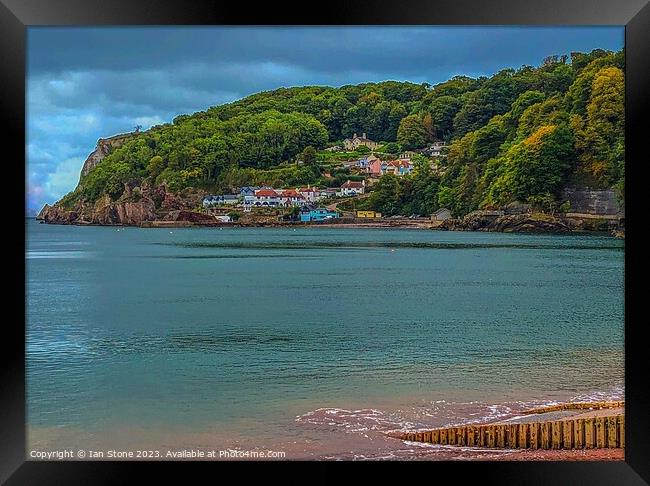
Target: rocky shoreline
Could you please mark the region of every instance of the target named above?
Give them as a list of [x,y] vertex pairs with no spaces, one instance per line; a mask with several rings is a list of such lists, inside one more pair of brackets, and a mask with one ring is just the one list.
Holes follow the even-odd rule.
[[123,195],[114,202],[107,194],[93,203],[77,202],[67,206],[62,200],[52,206],[46,205],[35,218],[43,223],[71,225],[126,226],[151,228],[162,227],[285,227],[308,226],[359,228],[398,228],[517,233],[542,233],[553,234],[592,233],[609,234],[624,239],[624,228],[622,221],[596,217],[580,218],[538,213],[507,214],[503,215],[470,214],[461,219],[449,219],[442,221],[433,221],[427,218],[385,218],[374,220],[347,217],[323,222],[312,222],[280,221],[275,214],[244,213],[238,221],[225,223],[211,215],[195,210],[201,206],[202,192],[191,188],[178,193],[169,192],[164,185],[154,187],[144,184],[140,186],[126,186]]

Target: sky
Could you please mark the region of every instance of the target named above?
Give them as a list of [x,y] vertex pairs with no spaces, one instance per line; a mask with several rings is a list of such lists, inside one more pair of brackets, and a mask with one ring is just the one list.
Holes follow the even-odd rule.
[[504,68],[518,68],[524,65],[538,66],[546,56],[577,51],[587,52],[596,48],[619,50],[624,46],[624,27],[462,27],[397,26],[383,27],[29,27],[27,41],[27,138],[26,193],[28,214],[34,214],[46,203],[52,204],[76,187],[82,165],[100,137],[132,131],[137,124],[144,128],[171,121],[176,115],[204,110],[208,107],[233,101],[259,91],[291,86],[318,85],[335,86],[389,80],[436,84],[457,75],[489,76]]

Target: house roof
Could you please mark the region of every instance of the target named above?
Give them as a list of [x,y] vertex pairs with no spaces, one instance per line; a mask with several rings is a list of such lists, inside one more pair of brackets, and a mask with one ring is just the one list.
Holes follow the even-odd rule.
[[315,188],[301,188],[300,187],[299,192],[303,193],[304,192],[310,192],[314,193],[317,192]]
[[282,197],[293,197],[297,198],[304,199],[304,198],[301,194],[294,190],[290,189],[286,190],[285,189],[282,193]]
[[255,195],[258,196],[264,196],[277,197],[279,196],[277,192],[275,190],[271,189],[262,189],[255,191]]
[[342,185],[341,188],[361,188],[363,187],[363,183],[362,182],[352,181],[348,181]]
[[387,163],[395,167],[410,167],[411,165],[410,161],[404,160],[394,160],[389,162]]

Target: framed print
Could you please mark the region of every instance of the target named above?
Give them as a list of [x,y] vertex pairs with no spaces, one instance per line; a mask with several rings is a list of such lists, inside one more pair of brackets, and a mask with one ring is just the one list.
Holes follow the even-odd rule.
[[155,466],[238,467],[244,462],[267,468],[344,463],[387,463],[438,470],[501,483],[644,484],[647,480],[648,388],[644,375],[642,327],[631,319],[634,237],[640,177],[641,123],[647,114],[647,37],[650,9],[643,0],[596,3],[544,1],[532,8],[513,1],[480,2],[333,3],[313,11],[202,2],[54,2],[1,0],[3,114],[8,167],[7,188],[24,176],[24,204],[16,221],[24,231],[23,262],[16,271],[24,282],[24,324],[8,326],[2,391],[7,403],[2,430],[2,480],[10,484],[95,482],[99,473],[113,484]]

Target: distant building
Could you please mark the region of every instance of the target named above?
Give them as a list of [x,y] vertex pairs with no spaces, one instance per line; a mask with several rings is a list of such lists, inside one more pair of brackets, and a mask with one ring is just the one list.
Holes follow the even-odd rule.
[[336,145],[325,149],[325,151],[330,152],[336,152],[343,151],[344,147],[340,145]]
[[381,167],[381,174],[393,174],[399,176],[409,175],[412,171],[414,166],[409,159],[398,159],[400,160],[395,160],[384,163]]
[[236,195],[210,195],[212,196],[207,196],[203,199],[202,204],[204,208],[207,208],[220,205],[232,204],[233,205],[239,203],[240,197]]
[[360,138],[355,132],[351,138],[347,138],[343,141],[343,145],[346,150],[351,151],[356,150],[360,146],[365,146],[372,150],[376,150],[380,144],[371,140],[366,137],[366,133],[363,133]]
[[[282,205],[282,198],[275,190],[271,189],[261,189],[257,190],[252,198],[252,205],[262,207],[274,207]],[[246,203],[246,197],[245,200]]]
[[322,221],[331,219],[335,219],[339,217],[338,213],[335,211],[330,211],[325,208],[318,208],[314,209],[305,209],[300,212],[300,222]]
[[381,213],[375,211],[365,210],[357,210],[355,214],[356,218],[379,218],[381,217]]
[[378,177],[382,175],[382,161],[378,159],[371,161],[368,166],[368,173],[369,175],[374,177]]
[[292,189],[284,190],[280,193],[281,205],[289,207],[292,206],[300,206],[304,205],[308,202],[304,196],[297,191]]
[[309,202],[313,202],[317,201],[320,197],[320,191],[315,188],[310,187],[308,186],[307,188],[303,188],[297,189],[297,192],[302,196]]
[[370,165],[374,162],[377,161],[381,162],[379,158],[371,154],[356,161],[356,166],[366,172],[369,172]]
[[228,215],[216,215],[215,218],[220,222],[232,222],[232,217]]
[[399,154],[398,159],[409,160],[416,155],[417,155],[417,152],[413,151],[406,151]]
[[439,157],[442,155],[446,145],[444,142],[435,142],[426,148],[420,151],[423,155],[430,157]]
[[346,197],[359,195],[364,194],[365,190],[365,181],[361,181],[359,182],[349,180],[341,186],[341,195]]
[[451,218],[452,217],[451,212],[449,209],[445,208],[441,208],[433,213],[430,218],[434,221],[443,221]]
[[254,186],[247,186],[240,188],[240,195],[243,196],[251,196],[255,194],[255,191],[260,189],[262,188],[258,186],[252,187]]
[[321,191],[321,196],[327,198],[331,198],[340,195],[340,189],[338,188],[326,188],[322,190]]

